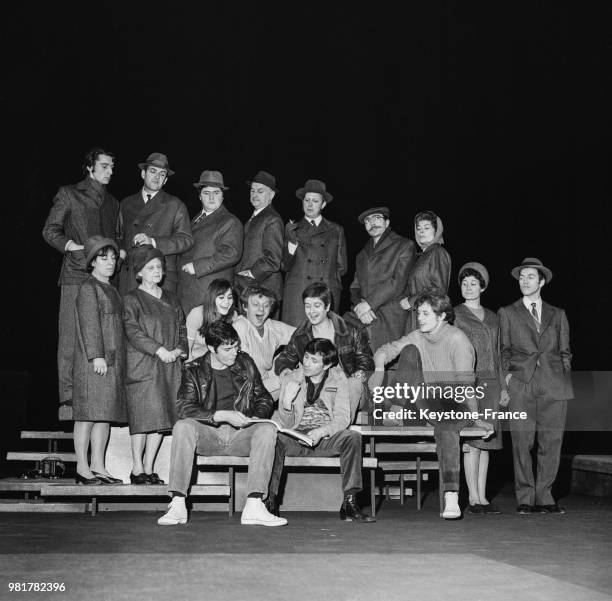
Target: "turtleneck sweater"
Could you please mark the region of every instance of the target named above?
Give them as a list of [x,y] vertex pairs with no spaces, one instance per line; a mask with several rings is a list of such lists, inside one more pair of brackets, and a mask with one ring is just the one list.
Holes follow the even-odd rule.
[[421,358],[424,378],[426,383],[439,382],[449,382],[465,384],[470,384],[474,382],[475,351],[466,334],[456,327],[444,322],[434,333],[422,333],[418,329],[395,341],[381,346],[376,353],[375,360],[383,358],[386,365],[398,357],[404,347],[411,344],[418,348]]

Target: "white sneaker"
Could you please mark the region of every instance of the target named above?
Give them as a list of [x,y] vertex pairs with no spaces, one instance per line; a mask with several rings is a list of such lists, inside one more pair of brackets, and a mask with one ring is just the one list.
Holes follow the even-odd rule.
[[246,525],[280,526],[286,525],[288,521],[284,518],[278,517],[268,512],[264,504],[260,498],[256,498],[248,497],[241,516],[241,524]]
[[160,525],[170,525],[185,524],[187,521],[187,512],[185,504],[185,498],[180,496],[174,496],[168,506],[168,511],[166,514],[159,518],[157,523]]
[[456,519],[461,517],[461,511],[458,504],[458,493],[453,491],[447,491],[444,495],[444,510],[442,516],[445,519]]

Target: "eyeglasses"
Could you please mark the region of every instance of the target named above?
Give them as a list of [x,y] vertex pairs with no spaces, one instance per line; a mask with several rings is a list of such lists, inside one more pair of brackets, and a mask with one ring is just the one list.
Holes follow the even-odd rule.
[[364,220],[364,224],[368,225],[377,222],[384,221],[384,216],[379,214],[375,214],[373,215],[367,216]]

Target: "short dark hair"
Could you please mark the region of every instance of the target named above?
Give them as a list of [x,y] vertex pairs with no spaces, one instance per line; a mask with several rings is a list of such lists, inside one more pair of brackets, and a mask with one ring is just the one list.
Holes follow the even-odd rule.
[[324,283],[321,282],[312,284],[305,288],[302,293],[302,300],[304,301],[308,298],[318,298],[323,301],[326,306],[332,306],[333,302],[333,296],[328,286]]
[[203,333],[205,340],[207,346],[213,347],[215,353],[220,345],[233,344],[240,341],[238,334],[231,324],[221,320],[219,320],[207,325],[204,329]]
[[432,225],[435,231],[437,231],[437,227],[438,217],[433,211],[429,210],[418,212],[414,219],[414,226],[416,227],[420,221],[429,221]]
[[240,295],[240,304],[241,312],[245,315],[248,303],[248,299],[252,296],[261,296],[269,298],[271,302],[270,314],[275,313],[278,305],[278,298],[273,292],[264,287],[256,285],[250,286],[243,289]]
[[105,155],[110,156],[113,160],[115,157],[114,153],[111,152],[99,147],[94,147],[88,151],[84,157],[82,169],[84,174],[86,175],[89,173],[88,168],[94,168],[95,164],[98,159],[100,155]]
[[322,338],[312,338],[306,345],[304,349],[304,353],[315,354],[319,354],[321,355],[324,366],[330,365],[333,367],[339,364],[337,349],[330,340]]
[[486,288],[484,278],[480,272],[472,268],[469,267],[462,270],[459,274],[459,278],[460,285],[466,277],[472,277],[476,278],[479,282],[482,289]]
[[423,304],[428,303],[436,315],[441,316],[444,312],[445,316],[445,321],[452,325],[454,323],[455,317],[454,311],[449,297],[436,289],[425,291],[418,296],[414,304],[416,310]]
[[93,272],[93,264],[98,256],[106,256],[111,251],[115,256],[115,260],[119,256],[114,246],[108,245],[99,249],[86,267],[86,271],[90,273]]

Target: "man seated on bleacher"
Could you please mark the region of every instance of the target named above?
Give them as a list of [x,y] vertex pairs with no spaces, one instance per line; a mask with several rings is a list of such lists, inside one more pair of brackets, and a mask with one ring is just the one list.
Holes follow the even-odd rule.
[[280,380],[274,371],[273,363],[275,355],[279,348],[287,344],[296,328],[281,321],[269,318],[270,315],[275,313],[278,302],[274,293],[262,287],[256,286],[249,286],[243,290],[240,296],[240,308],[243,313],[232,324],[240,337],[241,345],[241,350],[249,354],[259,369],[264,385],[276,401],[280,388]]
[[[421,391],[431,390],[424,399],[422,395],[415,403],[418,408],[427,411],[429,421],[433,424],[441,475],[444,494],[444,505],[443,518],[456,519],[461,516],[458,500],[460,465],[460,431],[472,423],[471,419],[460,419],[464,413],[479,413],[476,398],[465,391],[475,384],[474,364],[475,360],[474,348],[463,331],[453,325],[454,313],[449,297],[437,291],[422,293],[415,301],[419,329],[415,330],[395,341],[382,346],[374,353],[375,371],[368,382],[372,390],[383,383],[385,365],[399,357],[394,379],[412,378],[414,371],[414,346],[418,351],[421,358],[424,382]],[[472,421],[476,427],[486,430],[485,439],[493,433],[493,426],[479,418]],[[435,412],[446,413],[441,419],[434,419]],[[459,391],[466,393],[460,397]]]
[[376,520],[362,512],[355,497],[362,489],[362,451],[361,434],[349,429],[351,412],[350,408],[348,379],[338,364],[338,353],[332,342],[323,338],[314,338],[306,344],[300,367],[287,372],[281,378],[281,389],[277,417],[283,427],[300,431],[308,435],[314,444],[313,448],[306,446],[290,436],[280,433],[277,438],[276,455],[266,504],[271,511],[276,512],[276,500],[283,469],[285,456],[300,457],[340,457],[342,484],[344,498],[340,511],[340,518],[347,521],[372,522]]
[[296,329],[286,347],[278,356],[275,362],[275,372],[279,374],[297,368],[307,343],[315,337],[329,339],[337,349],[339,363],[348,379],[352,422],[358,409],[366,409],[369,398],[367,379],[374,367],[371,349],[365,331],[349,323],[330,309],[333,303],[331,291],[325,283],[319,282],[306,287],[302,295],[306,320]]
[[185,501],[191,478],[194,454],[209,455],[246,456],[250,457],[247,484],[247,500],[241,516],[241,524],[272,526],[284,526],[288,521],[268,512],[262,500],[266,496],[274,460],[277,428],[271,423],[251,423],[249,418],[270,418],[273,412],[273,399],[263,385],[256,365],[248,354],[241,352],[238,334],[230,324],[218,320],[207,327],[205,337],[209,352],[184,368],[177,403],[178,420],[173,429],[168,490],[173,495],[168,512],[157,521],[161,525],[174,525],[188,521]]

